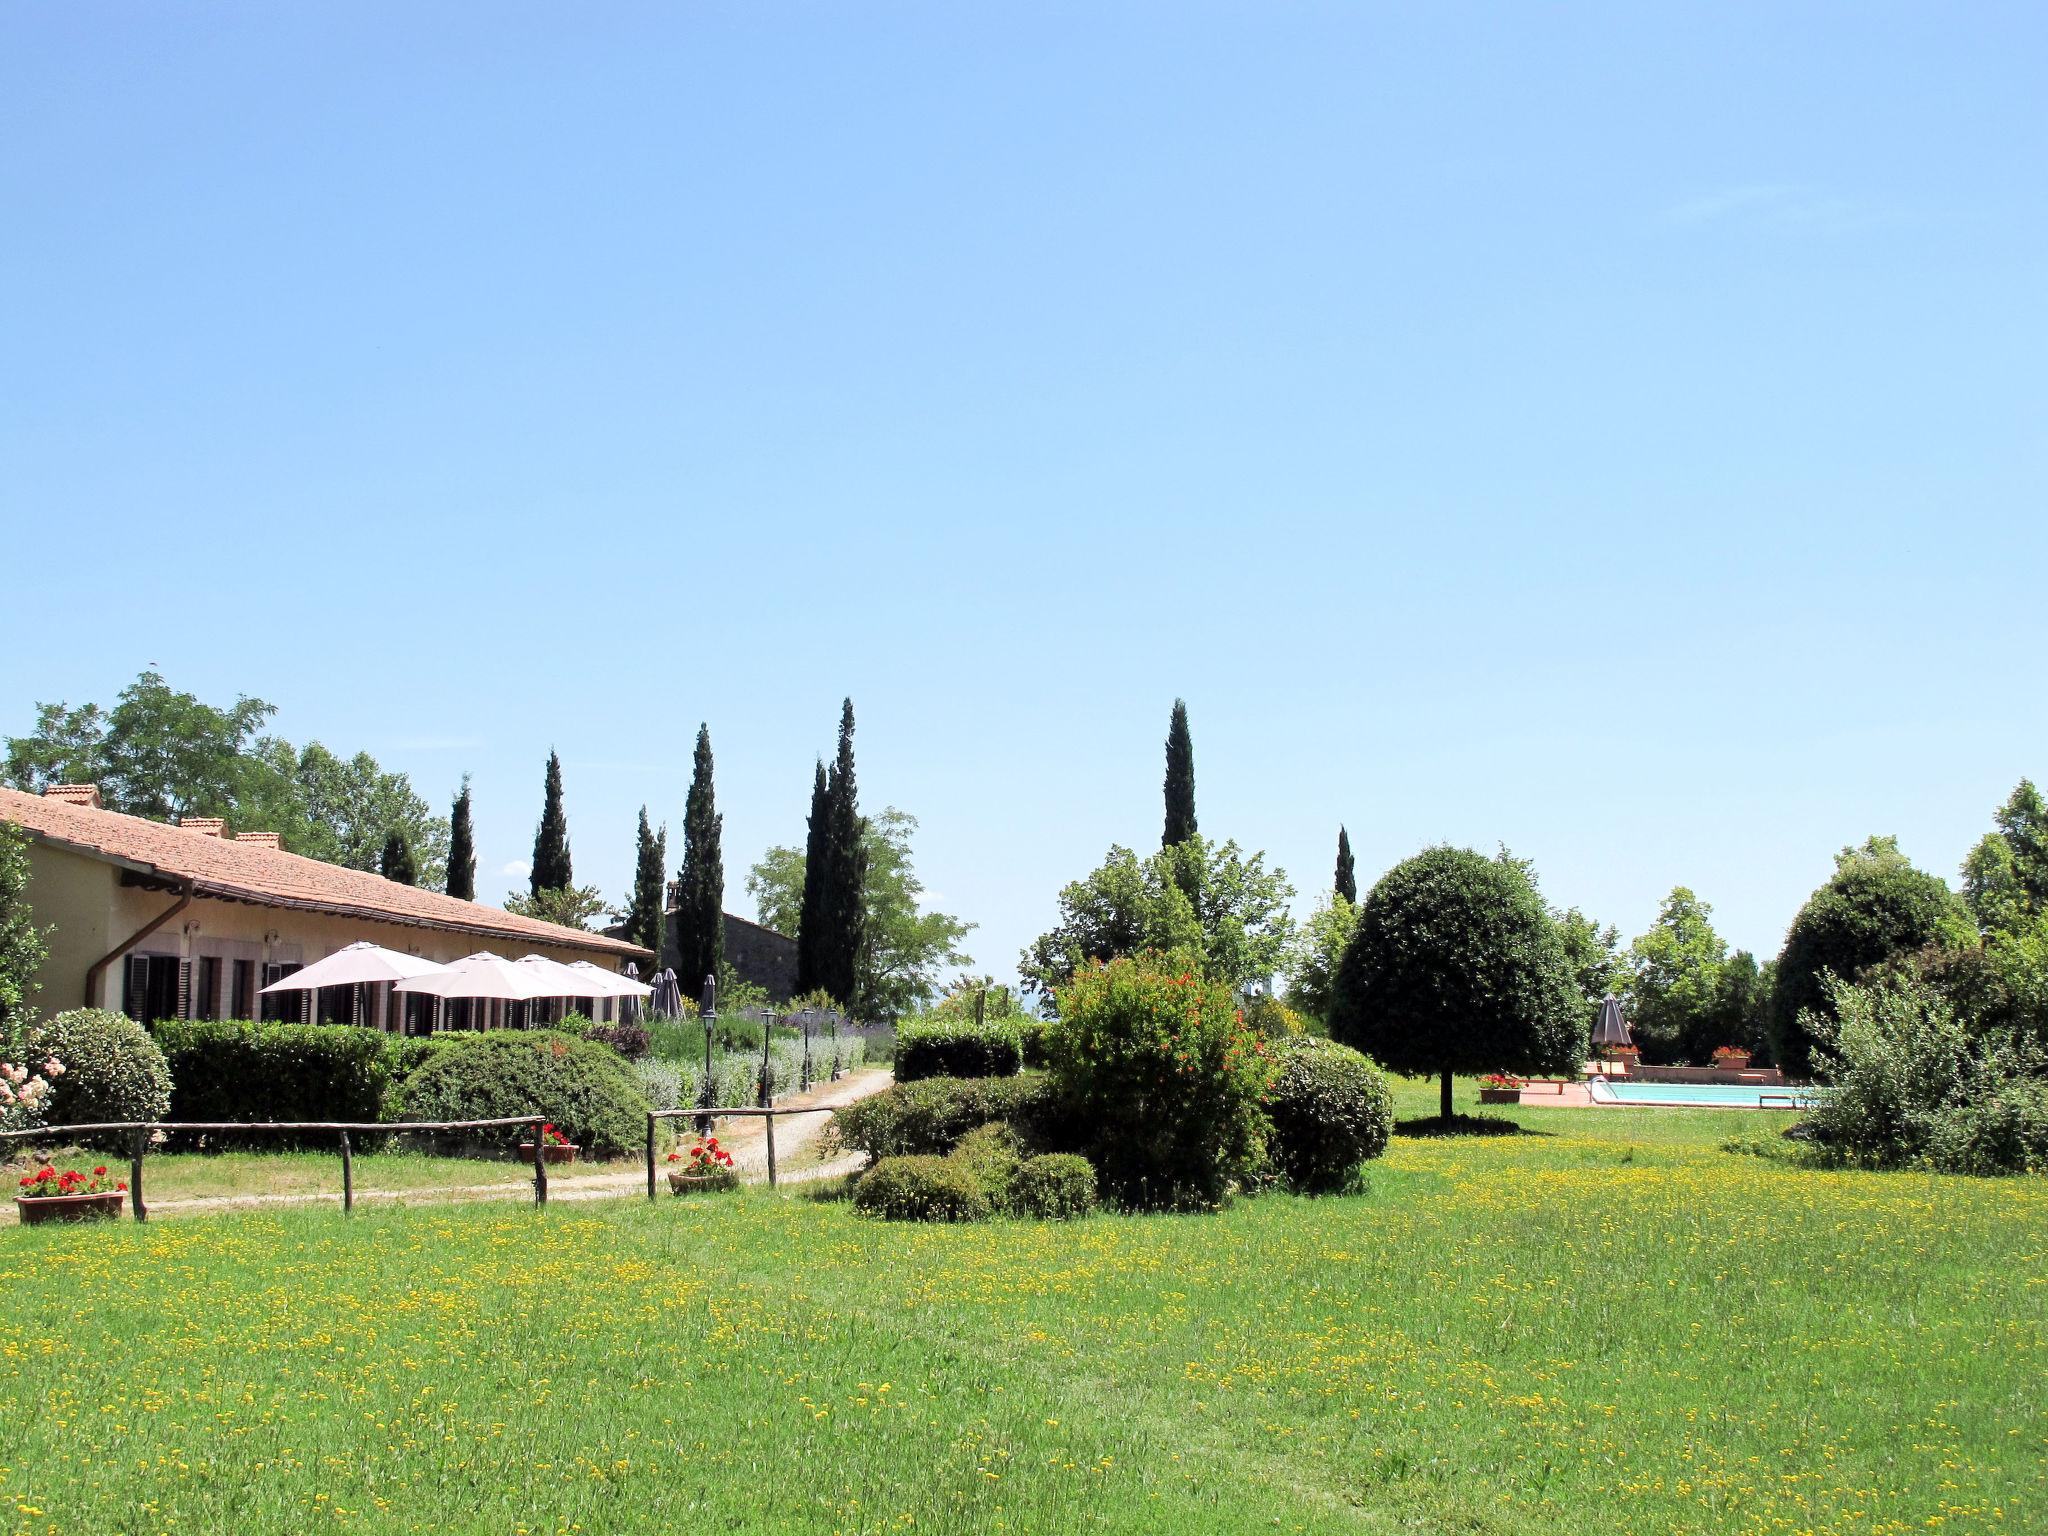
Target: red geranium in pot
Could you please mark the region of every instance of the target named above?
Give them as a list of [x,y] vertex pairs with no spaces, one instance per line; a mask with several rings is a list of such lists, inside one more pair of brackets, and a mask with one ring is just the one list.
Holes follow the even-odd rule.
[[87,1173],[74,1169],[61,1172],[47,1164],[19,1180],[16,1201],[20,1220],[25,1224],[106,1216],[118,1216],[128,1187],[126,1181],[112,1178],[104,1165]]
[[[551,1123],[544,1123],[541,1132],[541,1143],[543,1159],[550,1164],[566,1164],[575,1162],[579,1149]],[[524,1161],[531,1162],[535,1151],[534,1142],[522,1142],[519,1150]]]
[[695,1190],[725,1190],[737,1187],[738,1177],[731,1154],[713,1136],[697,1140],[687,1151],[671,1151],[668,1155],[668,1179],[673,1193],[680,1195]]

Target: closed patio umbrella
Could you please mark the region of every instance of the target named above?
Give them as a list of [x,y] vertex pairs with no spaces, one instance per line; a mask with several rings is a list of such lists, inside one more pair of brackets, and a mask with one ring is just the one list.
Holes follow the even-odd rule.
[[1618,998],[1610,996],[1603,1000],[1600,1013],[1592,1034],[1592,1042],[1595,1047],[1632,1047],[1633,1041]]

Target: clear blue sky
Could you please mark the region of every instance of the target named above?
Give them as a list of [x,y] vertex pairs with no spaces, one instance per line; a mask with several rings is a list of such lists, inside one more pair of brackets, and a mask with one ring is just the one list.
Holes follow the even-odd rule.
[[856,699],[863,799],[920,816],[919,868],[998,974],[1112,841],[1154,846],[1169,702],[1190,702],[1202,829],[1270,850],[1308,898],[1327,884],[1338,822],[1349,823],[1364,879],[1437,839],[1533,856],[1549,897],[1639,932],[1674,882],[1695,886],[1732,940],[1769,953],[1840,845],[1883,831],[1947,876],[2020,774],[2048,777],[2043,569],[2048,550],[2048,12],[2037,5],[1455,6],[379,5],[10,5],[0,20],[0,730],[26,729],[34,700],[106,701],[147,662],[205,698],[268,697],[284,735],[371,750],[438,802],[474,773],[485,893],[529,853],[546,750],[561,749],[578,877],[623,892],[640,803],[679,830],[695,725],[713,730],[730,896],[765,845],[801,838],[813,754],[829,750],[839,697]]

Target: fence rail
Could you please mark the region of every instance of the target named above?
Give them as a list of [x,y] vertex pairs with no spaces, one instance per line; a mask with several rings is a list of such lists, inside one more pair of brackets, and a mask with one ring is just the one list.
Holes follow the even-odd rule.
[[126,1132],[131,1136],[129,1194],[134,1220],[147,1221],[143,1176],[145,1152],[155,1132],[208,1131],[320,1131],[337,1133],[342,1164],[344,1213],[353,1210],[353,1158],[349,1132],[400,1133],[414,1131],[449,1131],[531,1126],[533,1134],[533,1174],[536,1205],[548,1203],[544,1129],[548,1117],[532,1115],[491,1119],[425,1122],[193,1122],[137,1121],[89,1123],[0,1132],[0,1141],[45,1140],[87,1133]]

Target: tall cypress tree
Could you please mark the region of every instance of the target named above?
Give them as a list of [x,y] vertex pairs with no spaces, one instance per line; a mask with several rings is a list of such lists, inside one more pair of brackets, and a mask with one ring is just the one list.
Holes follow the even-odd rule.
[[853,749],[854,715],[850,697],[843,702],[837,754],[827,781],[827,825],[821,905],[822,926],[819,955],[819,985],[843,1004],[852,1007],[865,938],[865,899],[866,857],[863,822],[859,813]]
[[823,931],[822,902],[826,870],[825,846],[829,819],[829,792],[826,768],[821,759],[815,763],[814,783],[808,820],[804,877],[797,937],[797,991],[804,994],[820,987],[819,940]]
[[402,832],[394,828],[388,833],[380,855],[379,872],[385,879],[409,886],[417,885],[417,873],[413,853]]
[[626,938],[653,951],[659,960],[662,948],[665,901],[665,835],[658,838],[651,826],[645,805],[640,809],[637,833],[635,874],[626,925]]
[[546,768],[543,814],[536,833],[531,868],[530,891],[535,898],[544,891],[569,889],[573,882],[572,865],[563,800],[561,771],[557,754],[551,750]]
[[465,774],[451,813],[450,843],[445,886],[446,894],[465,900],[475,900],[476,855],[474,845],[469,777]]
[[1335,870],[1334,891],[1347,902],[1355,905],[1357,901],[1357,890],[1354,861],[1346,828],[1340,824]]
[[1166,747],[1166,769],[1164,785],[1165,812],[1163,846],[1170,847],[1186,841],[1198,832],[1194,793],[1193,753],[1185,703],[1177,698],[1173,705]]
[[721,846],[722,816],[716,812],[713,778],[713,757],[707,727],[701,724],[696,743],[693,776],[687,799],[684,826],[684,852],[676,917],[678,976],[689,986],[699,986],[706,976],[718,976],[723,962],[723,905],[724,883]]

